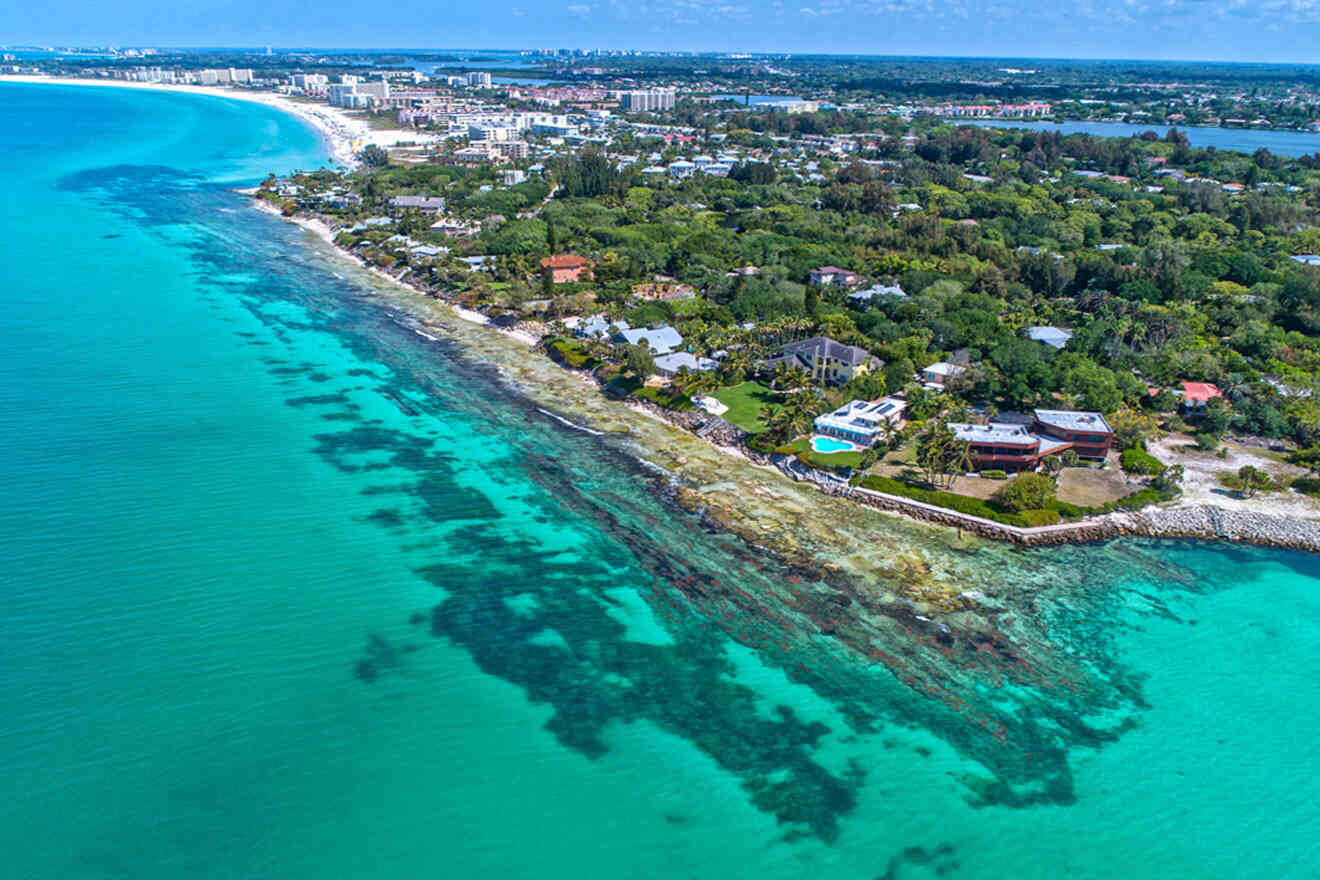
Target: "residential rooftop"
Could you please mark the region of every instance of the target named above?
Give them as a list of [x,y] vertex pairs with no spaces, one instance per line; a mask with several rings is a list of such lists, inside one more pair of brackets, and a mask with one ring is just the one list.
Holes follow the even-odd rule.
[[852,366],[863,364],[873,357],[866,349],[842,343],[825,336],[817,336],[793,343],[783,345],[781,351],[786,355],[794,355],[809,365],[812,358],[832,358]]
[[1073,331],[1051,326],[1036,326],[1027,328],[1027,334],[1029,339],[1047,344],[1056,349],[1063,349],[1073,335]]
[[966,423],[949,423],[948,426],[958,440],[982,444],[1032,445],[1042,439],[1030,432],[1026,426],[1014,424],[992,423],[985,425]]
[[1112,433],[1112,429],[1102,415],[1096,412],[1036,409],[1033,413],[1038,422],[1068,431]]

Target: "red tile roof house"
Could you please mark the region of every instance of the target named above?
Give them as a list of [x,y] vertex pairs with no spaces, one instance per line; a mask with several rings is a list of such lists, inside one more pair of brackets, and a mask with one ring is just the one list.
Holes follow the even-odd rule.
[[1222,397],[1220,390],[1213,383],[1191,382],[1183,382],[1181,398],[1185,407],[1190,408],[1204,408],[1208,403],[1210,399]]
[[587,260],[579,256],[567,254],[559,254],[540,260],[540,266],[551,271],[553,283],[562,283],[579,281],[588,268],[589,264]]

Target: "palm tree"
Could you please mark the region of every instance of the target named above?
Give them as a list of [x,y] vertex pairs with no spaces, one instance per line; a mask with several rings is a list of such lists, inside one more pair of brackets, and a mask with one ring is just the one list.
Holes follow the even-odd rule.
[[702,394],[714,391],[719,387],[719,382],[713,371],[709,370],[704,370],[693,373],[689,381],[689,386],[688,394]]
[[1220,388],[1223,395],[1231,401],[1236,403],[1247,395],[1248,388],[1242,377],[1238,374],[1234,373],[1223,378]]
[[926,431],[918,438],[917,461],[929,485],[936,489],[952,489],[959,475],[971,467],[970,444],[958,439],[941,418],[929,422]]
[[789,374],[793,371],[793,367],[785,361],[777,365],[771,378],[771,387],[777,390],[781,390],[787,386],[787,381]]
[[770,407],[763,408],[762,417],[767,424],[781,431],[784,439],[791,439],[807,432],[811,427],[820,409],[820,397],[815,391],[800,391],[788,396],[779,408],[769,413],[770,419],[765,419],[766,412]]

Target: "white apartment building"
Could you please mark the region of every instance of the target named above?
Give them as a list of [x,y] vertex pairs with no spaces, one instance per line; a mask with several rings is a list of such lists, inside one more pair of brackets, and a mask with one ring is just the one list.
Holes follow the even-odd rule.
[[390,97],[390,86],[388,81],[382,78],[374,81],[360,82],[355,85],[356,94],[363,95],[383,101]]
[[673,109],[676,101],[676,91],[672,89],[648,89],[622,92],[619,99],[621,108],[628,112],[655,112]]

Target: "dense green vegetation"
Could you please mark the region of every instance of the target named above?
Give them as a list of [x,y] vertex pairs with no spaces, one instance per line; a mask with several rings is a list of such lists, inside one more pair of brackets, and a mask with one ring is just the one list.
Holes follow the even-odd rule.
[[[1192,149],[1179,133],[1117,140],[929,124],[901,127],[846,161],[771,139],[775,131],[853,125],[835,110],[761,123],[751,114],[734,117],[723,144],[744,143],[743,158],[727,176],[643,177],[643,162],[590,151],[557,157],[527,181],[505,186],[497,168],[433,163],[296,176],[298,195],[283,206],[312,208],[343,223],[337,241],[379,267],[491,315],[549,323],[548,354],[568,367],[596,371],[615,392],[686,410],[700,394],[713,394],[730,408],[725,418],[751,433],[749,447],[841,473],[869,469],[878,455],[815,453],[804,438],[816,416],[849,401],[902,393],[911,427],[882,439],[879,452],[905,444],[931,490],[948,489],[971,466],[967,447],[944,424],[1039,408],[1099,410],[1113,423],[1124,470],[1148,485],[1117,505],[1125,507],[1173,496],[1183,476],[1147,452],[1145,440],[1170,431],[1193,433],[1201,450],[1217,450],[1230,432],[1312,447],[1320,443],[1320,269],[1292,258],[1320,251],[1320,161]],[[644,383],[655,371],[655,352],[602,337],[577,339],[559,319],[593,314],[638,328],[672,325],[687,353],[718,360],[709,372],[681,373],[665,388]],[[766,367],[785,343],[821,335],[869,352],[876,366],[840,387],[795,366]],[[992,502],[959,501],[1018,524],[1091,513],[1039,495],[1019,477]],[[566,253],[586,257],[591,271],[576,281],[557,283],[539,266],[543,257]],[[914,384],[915,374],[938,360],[963,366],[938,393]],[[865,280],[847,287],[812,283],[813,268],[839,265]],[[630,148],[657,150],[665,162],[713,145],[698,142],[684,149],[630,135]],[[1213,383],[1223,393],[1202,407],[1183,406],[1182,382]],[[390,206],[399,194],[444,198],[443,223],[436,212]],[[1060,327],[1072,334],[1060,349],[1027,337],[1029,327]],[[658,299],[641,293],[661,282],[691,291],[684,297]],[[860,300],[849,294],[871,283],[902,289]],[[1049,471],[1077,462],[1067,453]]]
[[[1123,141],[945,127],[932,130],[902,161],[887,165],[818,163],[829,179],[813,185],[781,169],[773,186],[705,176],[659,186],[641,186],[634,167],[619,168],[594,156],[560,162],[551,171],[562,188],[537,216],[516,216],[541,204],[551,180],[492,189],[493,171],[446,166],[392,167],[358,175],[350,182],[365,198],[360,217],[398,192],[444,195],[455,218],[487,221],[476,238],[456,242],[427,234],[419,217],[400,216],[398,229],[360,234],[362,244],[397,231],[458,247],[426,270],[437,284],[472,288],[493,303],[514,307],[543,299],[536,262],[556,247],[593,260],[593,284],[555,291],[549,314],[589,304],[635,325],[671,323],[700,348],[741,344],[753,358],[772,352],[785,333],[819,332],[868,349],[888,364],[880,391],[901,389],[916,368],[963,351],[971,367],[954,390],[961,399],[1011,410],[1053,404],[1110,412],[1127,407],[1172,411],[1175,400],[1146,390],[1187,380],[1215,382],[1226,392],[1225,424],[1212,426],[1311,444],[1320,438],[1320,406],[1312,395],[1320,368],[1320,270],[1291,261],[1292,254],[1320,251],[1320,232],[1314,226],[1320,174],[1303,161],[1192,150],[1181,139]],[[806,291],[810,268],[839,264],[875,280],[899,283],[909,296],[855,308],[842,290]],[[659,273],[697,288],[697,300],[638,303],[631,288]],[[1024,326],[1066,326],[1075,334],[1062,352],[1021,337]],[[453,263],[464,252],[496,255],[493,273],[476,279]],[[1156,178],[1157,159],[1217,184]],[[1133,182],[1076,176],[1082,168],[1133,178]],[[1273,184],[1231,195],[1220,183]],[[730,268],[757,265],[759,275],[729,277]],[[743,322],[754,322],[757,331],[739,336]]]

